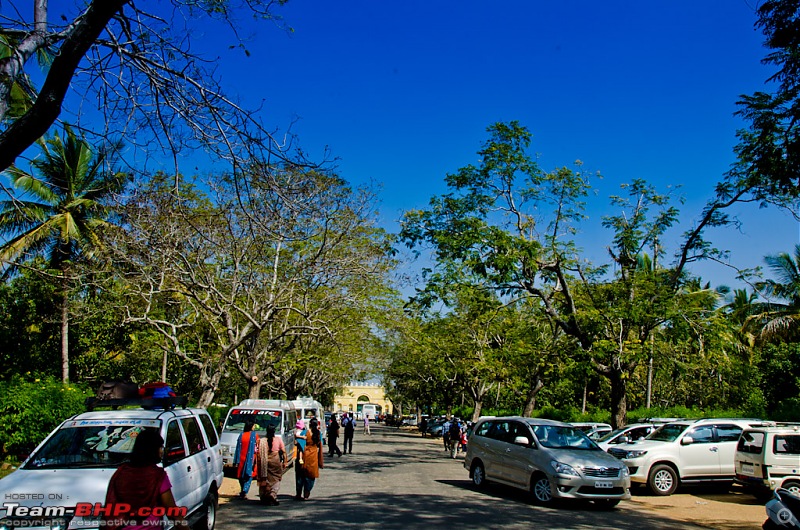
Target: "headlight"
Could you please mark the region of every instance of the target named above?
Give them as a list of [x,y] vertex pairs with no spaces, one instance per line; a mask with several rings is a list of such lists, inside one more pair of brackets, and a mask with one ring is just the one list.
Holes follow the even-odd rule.
[[620,475],[623,479],[624,478],[629,476],[629,470],[627,466],[622,466]]
[[580,476],[578,472],[570,465],[553,460],[551,461],[551,465],[557,474],[560,474],[576,476]]
[[648,453],[647,452],[646,450],[638,451],[634,450],[632,451],[627,451],[624,457],[626,459],[632,459],[640,457]]

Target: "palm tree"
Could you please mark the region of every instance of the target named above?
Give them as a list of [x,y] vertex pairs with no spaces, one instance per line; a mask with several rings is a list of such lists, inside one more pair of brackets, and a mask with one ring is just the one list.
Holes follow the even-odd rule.
[[69,381],[69,355],[68,351],[70,271],[77,261],[90,261],[101,246],[100,230],[111,225],[109,221],[111,212],[104,202],[109,196],[122,190],[129,176],[110,169],[120,145],[111,145],[97,150],[96,154],[83,138],[79,137],[66,125],[64,137],[56,135],[49,139],[40,139],[37,143],[42,153],[30,163],[38,178],[14,165],[5,172],[21,195],[0,203],[0,236],[6,241],[0,248],[0,259],[9,274],[25,262],[39,256],[46,258],[50,270],[55,272],[61,287],[61,340],[62,378],[65,383]]
[[770,300],[769,309],[762,316],[763,321],[762,336],[766,338],[787,337],[800,330],[800,243],[794,248],[794,256],[787,253],[766,256],[764,260],[771,270],[775,278],[759,283],[758,288],[769,298],[776,298],[783,301],[783,303]]

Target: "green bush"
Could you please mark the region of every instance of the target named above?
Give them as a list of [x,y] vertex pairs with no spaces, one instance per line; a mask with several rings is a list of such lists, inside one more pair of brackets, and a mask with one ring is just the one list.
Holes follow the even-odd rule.
[[95,393],[80,385],[70,384],[66,385],[50,377],[30,380],[18,376],[9,381],[0,382],[0,454],[5,455],[23,456],[34,448],[57,426],[69,416],[83,411],[85,399]]

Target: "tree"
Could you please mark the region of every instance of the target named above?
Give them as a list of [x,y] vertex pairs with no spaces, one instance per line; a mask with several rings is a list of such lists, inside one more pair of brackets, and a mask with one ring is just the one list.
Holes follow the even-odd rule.
[[800,124],[797,119],[800,109],[800,2],[796,0],[765,0],[758,8],[758,20],[757,25],[766,37],[765,44],[771,51],[762,62],[775,66],[779,69],[768,81],[776,83],[775,93],[759,92],[749,96],[742,96],[738,103],[740,108],[737,113],[750,123],[749,128],[738,132],[740,142],[736,148],[739,163],[731,175],[746,182],[751,186],[761,186],[770,194],[800,197]]
[[[276,21],[271,9],[287,0],[255,0],[239,3],[222,0],[171,0],[164,5],[149,4],[142,9],[134,0],[96,0],[76,2],[73,9],[59,7],[63,22],[53,23],[57,18],[47,0],[33,0],[31,10],[17,6],[25,0],[6,1],[4,25],[0,32],[0,121],[5,127],[0,134],[0,171],[6,169],[57,120],[65,104],[75,113],[71,121],[93,131],[93,113],[83,111],[95,103],[105,130],[96,132],[104,136],[125,137],[131,145],[149,148],[143,151],[151,154],[163,150],[171,157],[184,149],[204,148],[229,161],[237,171],[239,163],[258,151],[263,157],[282,155],[285,142],[275,140],[259,122],[255,111],[243,108],[225,94],[214,72],[214,62],[206,61],[194,52],[191,23],[198,20],[230,27],[236,35],[233,11],[244,10],[261,19]],[[18,101],[20,87],[31,93],[33,104],[13,120],[14,101]],[[44,67],[44,80],[41,87],[35,87],[31,81],[36,56]],[[77,92],[78,105],[70,106],[67,95],[72,90]]]
[[770,301],[764,311],[753,317],[761,324],[761,336],[767,340],[782,338],[790,339],[795,338],[800,330],[800,245],[795,245],[794,254],[782,253],[765,257],[765,261],[774,275],[776,279],[769,279],[759,283],[758,288]]
[[46,256],[49,268],[55,272],[54,279],[60,283],[61,303],[61,369],[63,382],[69,381],[69,291],[75,263],[82,260],[91,260],[102,245],[100,233],[114,225],[109,220],[112,214],[107,203],[111,196],[121,191],[127,182],[128,176],[113,169],[113,164],[119,145],[102,147],[95,153],[85,140],[77,137],[70,127],[66,127],[63,138],[57,135],[47,140],[38,140],[42,155],[30,164],[39,177],[14,165],[7,172],[12,184],[24,196],[0,202],[0,233],[8,239],[0,249],[0,259],[11,271],[38,255]]

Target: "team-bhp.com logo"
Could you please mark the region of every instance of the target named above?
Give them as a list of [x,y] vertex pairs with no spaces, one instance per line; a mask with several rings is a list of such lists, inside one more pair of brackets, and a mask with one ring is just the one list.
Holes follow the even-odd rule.
[[0,523],[0,527],[20,527],[29,526],[31,519],[45,520],[50,519],[54,520],[66,517],[81,517],[89,519],[96,519],[100,526],[111,524],[118,526],[126,526],[135,524],[148,525],[160,525],[164,516],[173,519],[186,517],[189,510],[185,507],[141,507],[134,509],[130,504],[122,503],[77,503],[74,508],[59,506],[22,506],[18,503],[7,503],[2,504],[6,512]]

